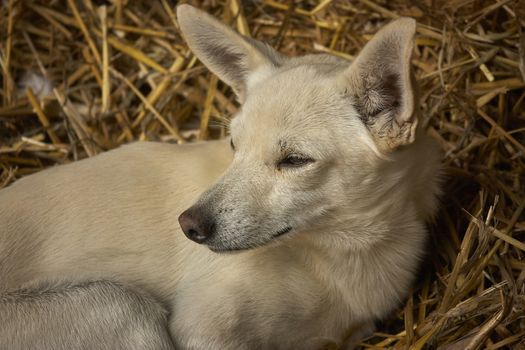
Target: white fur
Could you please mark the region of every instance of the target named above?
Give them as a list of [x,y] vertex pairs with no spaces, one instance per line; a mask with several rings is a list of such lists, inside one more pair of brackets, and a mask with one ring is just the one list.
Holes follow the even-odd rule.
[[18,93],[21,97],[25,95],[25,90],[29,88],[33,91],[38,98],[41,99],[48,97],[52,94],[53,87],[53,83],[47,78],[30,71],[24,73],[22,77],[18,83],[19,89]]

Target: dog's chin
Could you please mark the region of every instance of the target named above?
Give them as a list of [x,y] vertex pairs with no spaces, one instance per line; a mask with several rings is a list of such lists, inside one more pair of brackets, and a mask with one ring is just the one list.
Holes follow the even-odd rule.
[[269,240],[268,242],[258,243],[259,244],[232,246],[217,246],[208,244],[207,246],[212,252],[222,254],[234,254],[252,250],[268,245],[270,242]]
[[233,254],[256,249],[262,247],[267,246],[276,241],[275,239],[285,235],[291,231],[293,227],[286,227],[273,234],[269,240],[265,242],[259,242],[255,244],[250,244],[235,246],[227,246],[207,245],[210,250],[215,253],[224,254]]

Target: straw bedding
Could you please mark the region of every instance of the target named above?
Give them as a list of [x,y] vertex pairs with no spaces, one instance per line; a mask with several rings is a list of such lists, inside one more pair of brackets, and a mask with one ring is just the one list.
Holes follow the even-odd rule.
[[[443,150],[446,171],[442,208],[436,222],[432,224],[428,253],[411,295],[390,318],[379,325],[377,333],[362,344],[363,348],[388,349],[525,349],[525,214],[525,2],[516,0],[414,0],[410,1],[358,0],[285,1],[281,0],[208,0],[194,4],[230,24],[243,34],[264,40],[288,55],[316,52],[328,52],[351,59],[383,24],[399,16],[410,16],[419,20],[413,62],[421,89],[422,124]],[[0,187],[47,167],[89,157],[134,140],[150,140],[179,143],[226,136],[229,117],[239,108],[230,90],[211,74],[192,56],[178,33],[173,1],[83,0],[22,1],[4,0],[0,9],[0,69],[1,73],[0,108]]]

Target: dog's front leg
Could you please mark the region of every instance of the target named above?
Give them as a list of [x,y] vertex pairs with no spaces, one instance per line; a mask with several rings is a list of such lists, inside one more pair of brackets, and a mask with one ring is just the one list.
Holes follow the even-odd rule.
[[20,350],[25,349],[44,349],[65,350],[88,349],[145,350],[164,350],[173,349],[167,326],[167,312],[155,300],[141,293],[107,281],[85,282],[87,283],[52,286],[42,286],[0,294],[0,349]]

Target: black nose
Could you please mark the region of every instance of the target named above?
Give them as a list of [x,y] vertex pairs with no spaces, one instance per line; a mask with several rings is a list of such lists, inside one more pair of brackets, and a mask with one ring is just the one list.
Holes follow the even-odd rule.
[[209,239],[214,233],[215,229],[215,223],[202,209],[191,207],[180,215],[178,219],[181,227],[185,235],[190,239],[198,243],[202,243]]

